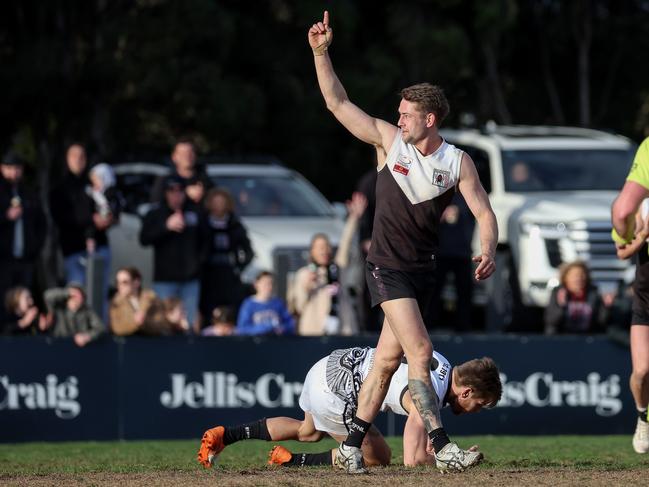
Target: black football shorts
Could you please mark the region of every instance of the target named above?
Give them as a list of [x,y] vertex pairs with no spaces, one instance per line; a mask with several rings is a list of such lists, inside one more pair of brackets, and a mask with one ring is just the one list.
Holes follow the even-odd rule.
[[411,298],[416,299],[423,314],[430,302],[434,290],[435,278],[435,271],[417,272],[408,272],[384,268],[375,265],[367,261],[366,266],[366,279],[370,294],[372,307],[387,301],[402,298]]

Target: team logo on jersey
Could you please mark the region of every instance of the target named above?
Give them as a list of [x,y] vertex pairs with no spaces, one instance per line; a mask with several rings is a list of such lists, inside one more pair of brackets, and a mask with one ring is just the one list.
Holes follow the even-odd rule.
[[392,171],[400,173],[407,176],[409,172],[409,168],[413,160],[408,156],[404,155],[400,155],[395,164]]
[[432,184],[446,189],[449,185],[450,179],[450,172],[448,171],[438,169],[434,169],[432,181]]

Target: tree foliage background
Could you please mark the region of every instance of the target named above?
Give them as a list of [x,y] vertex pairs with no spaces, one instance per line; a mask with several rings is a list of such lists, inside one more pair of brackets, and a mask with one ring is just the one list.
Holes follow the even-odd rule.
[[374,151],[348,134],[327,112],[318,89],[306,32],[327,8],[331,13],[335,39],[330,51],[336,70],[351,99],[370,114],[395,122],[399,88],[426,80],[444,86],[453,108],[446,125],[456,126],[473,114],[478,124],[492,119],[499,123],[580,125],[608,129],[640,141],[649,125],[649,2],[640,0],[415,0],[357,1],[269,0],[50,0],[45,2],[7,0],[0,18],[0,143],[3,149],[14,147],[28,159],[42,186],[62,170],[64,145],[75,139],[86,142],[95,161],[162,160],[177,135],[193,135],[202,154],[271,154],[303,173],[333,200],[348,197],[358,177],[372,166]]

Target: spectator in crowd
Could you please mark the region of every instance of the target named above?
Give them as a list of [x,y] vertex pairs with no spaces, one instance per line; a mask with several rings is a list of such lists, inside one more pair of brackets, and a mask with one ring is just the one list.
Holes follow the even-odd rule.
[[62,181],[54,187],[50,195],[50,209],[58,231],[58,238],[63,256],[67,283],[75,282],[84,284],[86,279],[86,260],[89,254],[95,250],[93,213],[94,207],[92,199],[88,197],[86,190],[89,183],[87,172],[87,158],[84,146],[78,143],[72,143],[66,151],[66,167]]
[[110,326],[113,334],[120,336],[127,336],[137,333],[140,328],[143,324],[148,310],[156,299],[154,291],[147,289],[142,289],[142,280],[141,275],[138,269],[134,267],[126,267],[118,270],[115,278],[117,289],[116,293],[111,301],[110,310]]
[[577,261],[564,265],[560,270],[560,285],[553,290],[549,303],[545,311],[545,334],[578,333],[595,333],[605,331],[609,309],[612,302],[611,298],[603,300],[596,287],[592,284],[588,267],[582,261]]
[[45,328],[49,330],[50,334],[55,337],[73,337],[76,346],[82,347],[99,338],[105,331],[105,326],[97,314],[87,305],[84,287],[79,283],[71,283],[65,288],[58,288],[48,289],[45,293],[45,301],[48,312]]
[[45,317],[40,314],[39,310],[34,304],[30,290],[22,286],[18,286],[8,290],[5,297],[5,304],[6,316],[0,328],[0,334],[5,335],[34,335],[45,329]]
[[472,282],[473,270],[471,245],[475,224],[475,220],[462,196],[457,192],[440,218],[439,243],[439,248],[436,260],[436,276],[432,302],[428,307],[428,316],[424,316],[427,327],[442,323],[440,316],[442,308],[442,292],[448,278],[452,273],[456,297],[455,306],[455,322],[453,327],[455,331],[462,332],[470,331],[471,327],[472,292]]
[[354,193],[347,205],[349,214],[343,231],[335,257],[332,256],[332,247],[326,234],[315,234],[311,242],[309,264],[296,272],[295,278],[290,290],[290,300],[292,311],[299,315],[298,334],[303,335],[344,334],[348,335],[358,333],[358,328],[352,303],[344,286],[341,286],[341,272],[349,265],[349,254],[352,241],[359,220],[367,205],[367,199],[360,193]]
[[234,213],[234,205],[232,197],[227,190],[221,188],[211,189],[206,199],[207,214],[207,265],[203,267],[201,283],[201,311],[204,316],[211,316],[213,309],[218,306],[228,306],[237,310],[246,294],[240,278],[240,274],[253,258],[253,253],[246,229]]
[[[0,161],[0,297],[4,297],[8,290],[14,286],[22,286],[30,288],[33,283],[34,268],[41,252],[46,233],[46,220],[40,203],[37,197],[26,189],[23,183],[23,172],[24,164],[19,155],[9,152]],[[0,308],[0,323],[4,312]]]
[[[202,205],[203,199],[206,192],[213,186],[205,171],[203,166],[197,164],[196,146],[190,137],[181,137],[176,142],[172,151],[171,158],[173,165],[173,170],[172,175],[182,180],[188,197],[197,205]],[[156,180],[153,186],[151,197],[151,201],[155,203],[159,201],[163,198],[165,177],[161,177]]]
[[213,310],[211,320],[211,324],[201,330],[201,335],[206,336],[229,336],[234,335],[236,330],[235,317],[236,314],[232,308],[228,307],[218,307]]
[[144,335],[157,336],[166,336],[179,335],[188,333],[190,329],[190,325],[181,299],[174,297],[168,297],[162,300],[155,300],[149,308],[146,315],[143,326],[140,329],[140,333]]
[[[357,185],[357,191],[361,192],[367,200],[368,205],[359,222],[359,238],[363,262],[366,261],[370,246],[372,233],[376,201],[376,194],[377,168],[374,166],[362,176]],[[365,326],[365,330],[375,332],[380,332],[383,322],[383,314],[380,306],[372,307],[369,290],[365,282],[364,271],[360,277],[361,281],[362,297],[361,301],[362,303],[361,321]]]
[[528,164],[524,161],[516,161],[511,167],[506,185],[508,190],[516,192],[539,191],[548,188],[545,188],[541,180],[533,173]]
[[240,335],[290,335],[294,333],[295,329],[294,319],[281,299],[273,296],[273,274],[267,271],[263,271],[257,275],[254,286],[256,293],[244,300],[239,311],[236,333]]
[[[91,200],[93,208],[92,218],[93,224],[90,230],[90,246],[89,250],[102,259],[103,267],[103,291],[104,301],[107,299],[111,256],[108,241],[107,230],[118,222],[119,215],[124,205],[124,199],[116,187],[116,180],[113,168],[104,162],[91,167],[89,174],[90,185],[86,186],[86,192]],[[105,303],[102,302],[102,309],[105,309]]]
[[206,233],[204,219],[199,207],[186,197],[183,180],[177,176],[168,176],[164,183],[164,198],[150,210],[143,220],[140,235],[141,245],[152,245],[154,249],[154,291],[159,298],[177,297],[182,299],[189,323],[194,324],[197,315],[200,286],[199,277],[205,254]]

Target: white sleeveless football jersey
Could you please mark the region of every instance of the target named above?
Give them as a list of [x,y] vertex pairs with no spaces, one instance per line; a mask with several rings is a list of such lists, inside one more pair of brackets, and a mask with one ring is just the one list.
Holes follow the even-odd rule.
[[[402,405],[402,399],[408,388],[408,371],[407,364],[401,364],[399,368],[395,373],[392,378],[387,395],[381,407],[381,411],[391,411],[396,414],[405,415],[409,415]],[[444,408],[444,400],[447,393],[450,381],[451,370],[451,366],[447,359],[435,350],[433,353],[433,362],[431,366],[431,379],[434,390],[437,396],[437,401],[438,409]]]

